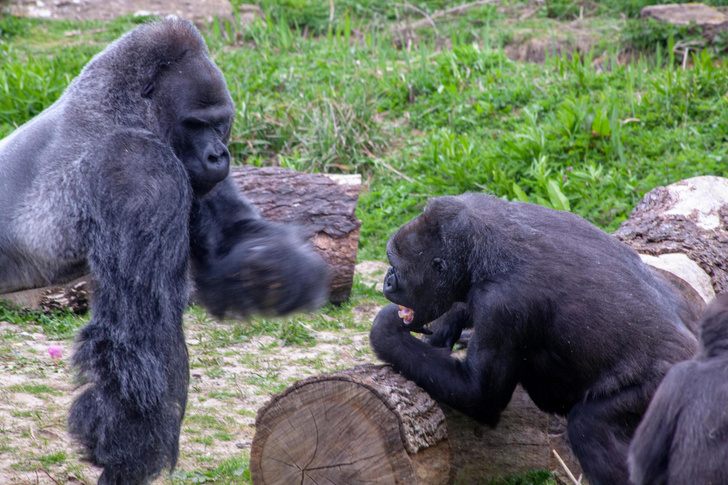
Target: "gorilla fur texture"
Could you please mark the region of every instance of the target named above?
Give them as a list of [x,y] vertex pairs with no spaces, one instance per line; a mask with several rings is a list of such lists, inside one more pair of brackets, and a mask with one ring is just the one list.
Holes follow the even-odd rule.
[[691,360],[677,364],[671,368],[658,388],[641,423],[637,429],[629,449],[630,480],[636,485],[663,485],[728,484],[728,294],[721,294],[705,309],[700,326],[700,347],[695,357]]
[[[406,325],[398,315],[398,305],[387,305],[375,319],[369,339],[377,356],[426,390],[432,397],[488,425],[495,426],[519,382],[537,406],[547,412],[568,416],[568,435],[573,449],[592,485],[627,483],[627,452],[629,441],[660,380],[674,362],[690,358],[698,346],[692,326],[697,318],[678,292],[642,262],[635,251],[574,214],[477,194],[432,199],[422,214],[402,227],[388,242],[387,253],[391,266],[385,278],[384,295],[391,301],[414,311],[414,318]],[[464,361],[449,354],[464,328],[474,328]],[[411,335],[435,319],[429,335],[420,340]]]
[[208,56],[204,40],[188,20],[167,20],[140,26],[116,41],[90,61],[57,102],[0,142],[0,293],[60,283],[90,271],[93,286],[92,319],[80,332],[73,362],[85,387],[70,411],[69,428],[92,463],[104,468],[99,484],[145,484],[165,469],[172,469],[177,461],[179,433],[187,398],[188,366],[181,316],[188,302],[190,273],[200,298],[217,316],[232,311],[241,316],[256,312],[279,314],[314,308],[325,300],[328,286],[326,265],[291,229],[265,221],[238,192],[228,175],[230,156],[226,146],[235,110],[222,75]]

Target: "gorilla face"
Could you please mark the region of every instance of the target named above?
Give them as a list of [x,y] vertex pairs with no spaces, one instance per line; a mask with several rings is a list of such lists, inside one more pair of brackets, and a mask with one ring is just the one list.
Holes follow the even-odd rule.
[[215,185],[227,177],[230,163],[230,155],[226,145],[229,139],[232,123],[235,111],[223,77],[218,69],[208,58],[200,56],[186,56],[162,72],[147,94],[153,94],[159,110],[158,115],[160,123],[161,136],[168,141],[176,155],[184,164],[188,172],[195,197],[201,197],[208,193]]
[[462,286],[462,281],[466,275],[467,269],[458,261],[447,256],[449,252],[442,241],[446,239],[440,235],[440,227],[429,224],[426,217],[420,216],[404,226],[390,238],[387,248],[387,255],[391,265],[385,277],[383,291],[385,298],[403,307],[400,315],[410,331],[428,333],[424,328],[427,324],[436,319],[451,307],[454,302],[463,300],[465,296]]

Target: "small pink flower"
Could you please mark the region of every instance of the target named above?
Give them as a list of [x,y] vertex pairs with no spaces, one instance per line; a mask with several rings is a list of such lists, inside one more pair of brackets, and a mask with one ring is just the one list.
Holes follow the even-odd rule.
[[62,351],[61,347],[56,345],[53,345],[48,347],[48,352],[49,354],[52,359],[61,359],[62,357]]

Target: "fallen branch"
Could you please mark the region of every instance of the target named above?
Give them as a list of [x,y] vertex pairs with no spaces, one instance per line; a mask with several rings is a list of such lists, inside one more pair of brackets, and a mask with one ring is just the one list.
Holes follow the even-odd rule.
[[418,13],[425,18],[422,20],[427,20],[434,30],[437,35],[439,35],[436,25],[432,17],[422,10],[410,4],[406,3],[407,4],[394,4],[394,6],[405,7],[403,8],[408,8]]
[[574,485],[581,485],[581,484],[580,480],[577,480],[568,467],[561,457],[555,449],[551,449],[553,453],[564,470],[569,478],[573,481]]
[[[429,25],[435,26],[434,20],[439,18],[446,17],[453,15],[459,15],[471,8],[498,3],[500,3],[500,0],[480,0],[448,9],[436,11],[432,14],[423,19],[410,23],[394,27],[393,31],[396,33],[408,30],[414,30],[421,27]],[[405,5],[415,10],[419,10],[409,5]]]

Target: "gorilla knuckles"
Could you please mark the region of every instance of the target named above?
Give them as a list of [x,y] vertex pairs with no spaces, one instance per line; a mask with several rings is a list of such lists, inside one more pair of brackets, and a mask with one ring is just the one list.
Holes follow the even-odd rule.
[[[403,324],[396,305],[388,305],[377,315],[369,335],[374,354],[427,391],[432,397],[489,425],[495,425],[519,382],[543,411],[569,416],[568,432],[572,447],[592,485],[627,483],[626,455],[630,438],[657,385],[672,363],[691,357],[697,345],[694,333],[695,314],[676,290],[643,263],[632,249],[575,215],[530,204],[505,201],[480,194],[433,198],[420,216],[403,226],[390,240],[386,250],[392,266],[385,279],[385,296],[392,302],[412,308],[416,313],[411,328]],[[464,327],[474,328],[464,361],[449,354]],[[418,340],[409,333],[433,320],[433,336]]]
[[169,65],[161,66],[156,78],[147,84],[141,94],[157,107],[161,129],[168,127],[160,136],[168,142],[175,154],[184,164],[189,174],[194,194],[199,197],[205,195],[218,183],[225,179],[229,174],[230,155],[226,145],[231,131],[234,108],[222,75],[216,66],[206,56],[186,51],[182,57]]

